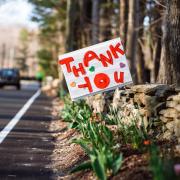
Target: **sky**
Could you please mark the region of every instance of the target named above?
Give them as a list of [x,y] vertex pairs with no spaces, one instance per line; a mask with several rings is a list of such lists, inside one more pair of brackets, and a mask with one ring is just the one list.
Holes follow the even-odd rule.
[[14,25],[12,24],[24,25],[31,28],[36,28],[37,26],[38,25],[30,20],[32,15],[33,10],[33,6],[25,0],[6,0],[6,2],[0,4],[0,25]]

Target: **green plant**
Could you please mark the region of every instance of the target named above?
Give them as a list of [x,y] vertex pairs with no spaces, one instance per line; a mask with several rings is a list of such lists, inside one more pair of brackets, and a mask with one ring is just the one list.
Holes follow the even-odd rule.
[[154,180],[162,180],[164,179],[163,168],[163,164],[162,160],[159,155],[159,149],[154,145],[153,144],[150,148],[150,170],[152,171],[153,177]]
[[110,106],[109,107],[109,113],[105,116],[102,115],[104,120],[105,120],[106,124],[113,125],[119,125],[119,123],[121,118],[122,117],[118,116],[118,112],[121,111]]
[[147,134],[143,121],[142,116],[138,115],[136,115],[129,117],[125,117],[125,119],[121,113],[122,110],[120,109],[121,110],[114,109],[110,107],[110,111],[108,116],[106,116],[106,122],[109,124],[117,125],[118,127],[118,134],[120,139],[122,143],[127,144],[133,144],[131,145],[135,148],[141,148],[145,139],[146,141],[148,138]]
[[92,115],[92,112],[90,108],[85,102],[84,100],[79,101],[75,102],[72,102],[69,97],[67,97],[64,99],[65,105],[63,109],[60,114],[64,121],[69,122],[69,127],[71,128],[75,128],[79,130],[84,134],[86,133],[86,129],[87,123]]
[[159,148],[156,145],[152,144],[149,149],[150,158],[149,161],[149,166],[152,173],[153,177],[154,180],[169,180],[173,179],[174,180],[178,179],[174,171],[174,164],[176,164],[172,161],[175,161],[172,159],[173,155],[168,152],[161,152]]
[[65,100],[67,93],[63,88],[60,88],[58,93],[59,97],[61,100]]
[[131,125],[126,125],[122,123],[121,122],[121,127],[119,129],[120,134],[122,138],[123,142],[127,144],[128,143],[132,144],[134,148],[140,148],[143,144],[144,140],[147,139],[147,136],[142,125],[139,129],[139,127],[137,127],[136,120],[134,119],[132,119],[132,121]]
[[120,168],[122,163],[122,154],[120,154],[115,151],[114,144],[114,139],[112,133],[106,126],[101,124],[97,124],[96,122],[90,122],[90,120],[87,124],[87,129],[86,136],[82,138],[72,141],[75,143],[80,145],[88,155],[90,159],[90,163],[89,161],[83,164],[82,164],[73,170],[74,173],[77,170],[87,169],[88,168],[92,168],[95,173],[99,179],[104,180],[106,180],[108,176],[112,174],[116,174]]
[[109,175],[117,173],[121,166],[122,162],[122,154],[116,152],[114,138],[112,133],[105,125],[90,120],[92,120],[92,111],[88,105],[83,101],[72,102],[68,96],[64,101],[65,101],[65,105],[63,110],[62,111],[61,116],[64,120],[65,121],[70,123],[70,128],[75,128],[82,134],[82,138],[74,140],[72,141],[75,143],[80,145],[88,155],[90,159],[90,161],[85,162],[80,165],[72,170],[72,172],[90,168],[93,169],[93,170],[99,179],[106,180]]

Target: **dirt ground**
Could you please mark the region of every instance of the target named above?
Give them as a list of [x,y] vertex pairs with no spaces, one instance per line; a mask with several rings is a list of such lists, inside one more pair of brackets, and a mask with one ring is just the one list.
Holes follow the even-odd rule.
[[[77,172],[79,173],[69,174],[72,169],[72,168],[80,164],[85,160],[88,159],[88,158],[79,145],[77,145],[70,142],[75,138],[78,138],[80,135],[76,130],[72,129],[68,129],[68,124],[64,122],[60,119],[57,120],[52,122],[50,128],[51,131],[54,132],[53,135],[55,142],[55,150],[53,151],[52,158],[52,167],[56,175],[52,178],[57,180],[66,179],[64,180],[83,179],[95,179],[95,177],[91,171]],[[61,102],[57,99],[55,99],[53,103],[53,113],[52,111],[53,116],[54,116],[58,117],[59,113],[59,112],[63,106],[63,102]]]

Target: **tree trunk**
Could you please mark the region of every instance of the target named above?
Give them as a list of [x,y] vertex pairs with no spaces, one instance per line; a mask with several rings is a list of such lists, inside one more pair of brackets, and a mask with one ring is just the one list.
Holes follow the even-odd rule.
[[180,1],[178,0],[167,0],[166,5],[167,6],[165,20],[165,24],[163,42],[163,50],[164,54],[162,54],[161,64],[164,64],[163,69],[162,66],[159,75],[159,82],[163,83],[172,84],[176,84],[177,87],[180,87],[180,65],[179,61],[180,55]]
[[156,32],[159,36],[157,37],[155,42],[154,43],[153,58],[153,65],[151,73],[151,83],[155,83],[157,80],[157,78],[160,66],[161,49],[162,48],[161,45],[161,27],[157,27]]
[[91,22],[88,20],[91,19],[92,8],[92,4],[91,0],[80,0],[78,1],[79,3],[79,9],[80,7],[79,18],[80,22],[78,26],[78,30],[79,38],[81,42],[80,44],[81,44],[80,48],[81,48],[91,45],[92,42],[88,40],[90,39],[91,41]]
[[95,44],[99,42],[99,12],[100,0],[93,0],[92,3],[92,44]]
[[[151,8],[149,14],[150,12],[150,19],[157,23],[155,23],[149,22],[152,23],[149,28],[152,39],[150,44],[151,44],[152,63],[151,76],[151,83],[155,83],[157,81],[158,71],[159,73],[160,61],[161,53],[162,31],[162,17],[161,13],[163,9],[161,8],[163,7],[152,0],[150,2]],[[162,0],[160,0],[161,4],[163,4]]]
[[67,13],[66,28],[66,51],[69,52],[74,50],[75,39],[74,33],[75,29],[74,24],[75,26],[76,14],[76,8],[77,0],[67,0]]
[[126,0],[120,0],[120,37],[123,44],[125,50],[126,50],[126,46],[127,34],[128,22],[127,24],[128,20],[128,1]]
[[137,37],[138,17],[137,12],[139,8],[139,0],[129,0],[129,6],[128,23],[128,29],[127,38],[126,53],[128,61],[129,61],[130,69],[133,81],[136,85],[137,81],[137,77],[136,64],[135,60],[136,60],[137,41]]
[[143,35],[144,29],[142,28],[143,26],[145,14],[145,10],[146,6],[145,8],[146,5],[143,0],[139,0],[139,11],[137,8],[137,16],[139,17],[138,21],[139,20],[138,24],[139,24],[138,34],[137,51],[136,55],[137,69],[137,75],[138,83],[141,84],[145,83],[146,81],[146,77],[147,77],[146,73],[145,68],[144,56],[142,47],[141,43],[143,40]]
[[106,41],[111,39],[112,35],[111,30],[111,19],[110,14],[111,9],[107,6],[105,5],[105,6],[103,5],[109,3],[108,2],[107,0],[101,0],[102,4],[102,6],[100,10],[100,32],[99,37],[100,35],[100,42]]
[[[75,27],[76,15],[76,8],[77,0],[67,0],[67,6],[66,29],[66,39],[65,48],[66,52],[70,52],[74,50],[75,50],[76,43],[75,36],[75,29],[74,25]],[[64,76],[62,71],[59,71],[60,87],[62,89],[65,91],[69,90],[67,88],[67,87]]]

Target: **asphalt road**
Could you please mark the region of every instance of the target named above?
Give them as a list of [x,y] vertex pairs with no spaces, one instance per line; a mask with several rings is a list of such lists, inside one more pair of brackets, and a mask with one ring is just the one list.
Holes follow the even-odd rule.
[[[26,112],[15,126],[10,132],[0,145],[0,180],[16,179],[21,180],[41,180],[51,179],[52,172],[49,166],[50,162],[50,156],[52,152],[53,148],[52,138],[51,134],[48,130],[49,123],[52,119],[50,112],[51,108],[51,100],[43,94],[41,93],[39,97],[35,100]],[[37,83],[28,83],[24,82],[21,90],[19,91],[12,87],[9,87],[4,89],[0,89],[0,131],[2,132],[5,127],[10,123],[15,116],[23,107],[30,98],[37,92],[38,88]]]

